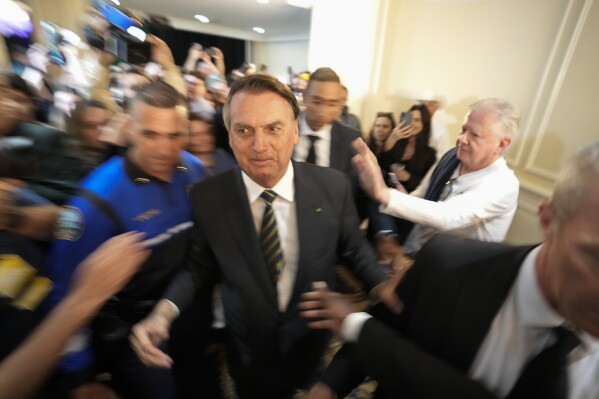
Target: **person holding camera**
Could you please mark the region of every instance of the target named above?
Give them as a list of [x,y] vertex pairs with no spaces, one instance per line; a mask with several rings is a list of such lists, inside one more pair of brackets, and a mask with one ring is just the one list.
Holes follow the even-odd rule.
[[426,107],[422,105],[414,105],[406,112],[402,112],[399,125],[394,128],[391,134],[385,142],[384,149],[378,157],[381,168],[385,177],[389,177],[390,185],[394,188],[396,179],[404,186],[407,192],[411,192],[417,187],[436,160],[435,150],[428,145],[430,134],[430,116]]

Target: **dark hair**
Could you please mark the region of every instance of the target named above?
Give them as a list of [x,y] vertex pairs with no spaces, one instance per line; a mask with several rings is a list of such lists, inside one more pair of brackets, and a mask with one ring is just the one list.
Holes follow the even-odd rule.
[[173,108],[179,105],[184,105],[186,101],[182,94],[177,91],[174,87],[161,80],[158,80],[143,86],[138,92],[134,99],[134,103],[139,101],[157,108]]
[[67,132],[76,136],[80,134],[81,130],[81,119],[84,113],[90,108],[97,108],[106,110],[110,110],[105,103],[97,100],[84,100],[79,102],[78,102],[75,108],[72,112],[70,117],[68,118],[66,128]]
[[189,117],[189,121],[203,121],[211,125],[213,125],[213,119],[203,113],[194,112],[190,112]]
[[[412,162],[415,168],[419,168],[423,166],[427,159],[424,155],[426,154],[430,136],[430,114],[425,105],[421,104],[414,105],[407,111],[420,111],[423,125],[422,131],[416,136],[416,140]],[[396,153],[403,154],[410,139],[399,139],[395,145]]]
[[379,117],[383,117],[388,119],[391,123],[391,130],[395,129],[396,123],[392,112],[377,112],[375,120],[369,134],[367,143],[368,147],[372,150],[374,154],[378,156],[378,153],[383,150],[384,146],[384,142],[382,147],[378,147],[378,146],[374,137],[374,125]]
[[429,112],[427,108],[424,104],[416,104],[411,107],[408,111],[420,111],[423,125],[422,131],[418,134],[416,138],[415,149],[415,154],[422,153],[428,146],[430,140],[431,130],[431,117]]
[[306,92],[309,92],[310,86],[313,81],[322,82],[329,82],[340,83],[340,79],[336,72],[332,69],[328,67],[322,67],[317,69],[311,74],[306,87]]
[[7,71],[3,71],[5,72],[0,72],[0,77],[6,80],[8,87],[14,90],[19,91],[26,95],[29,99],[33,100],[34,96],[28,84],[22,77],[15,73]]
[[289,105],[292,111],[294,120],[298,120],[300,111],[296,97],[286,84],[281,82],[273,76],[261,74],[255,74],[243,77],[233,82],[223,108],[223,118],[226,128],[230,129],[230,107],[231,101],[234,95],[241,92],[247,92],[257,94],[265,92],[271,92],[283,98]]

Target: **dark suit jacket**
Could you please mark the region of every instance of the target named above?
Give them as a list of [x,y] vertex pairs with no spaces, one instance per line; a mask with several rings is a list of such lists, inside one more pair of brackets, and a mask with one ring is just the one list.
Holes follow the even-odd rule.
[[376,316],[365,323],[356,344],[345,345],[327,369],[322,380],[341,394],[355,386],[366,373],[380,382],[379,397],[400,398],[493,398],[494,396],[478,383],[468,378],[467,373],[495,317],[511,289],[524,258],[533,247],[517,247],[458,238],[446,235],[437,235],[425,245],[397,291],[406,305],[400,316],[392,316],[382,308],[372,310]]
[[[262,254],[240,170],[236,168],[202,182],[193,187],[191,194],[195,225],[191,234],[192,247],[189,257],[189,267],[197,278],[194,283],[202,289],[220,278],[221,292],[228,328],[239,359],[238,365],[243,371],[244,377],[273,397],[287,389],[298,386],[314,373],[330,337],[329,333],[308,329],[306,320],[300,317],[297,307],[301,294],[311,290],[313,281],[325,281],[332,287],[335,283],[335,266],[341,257],[369,289],[386,280],[384,273],[376,264],[374,254],[360,232],[349,181],[345,175],[329,168],[324,168],[310,164],[293,162],[300,255],[294,289],[287,311],[283,313],[279,312],[276,291],[270,279]],[[194,289],[192,281],[183,275],[174,282],[166,297],[177,304],[184,304],[188,293]]]
[[355,173],[354,172],[351,162],[353,155],[355,155],[351,143],[358,138],[362,137],[360,131],[343,124],[337,121],[332,122],[331,135],[330,167],[343,172],[351,176]]

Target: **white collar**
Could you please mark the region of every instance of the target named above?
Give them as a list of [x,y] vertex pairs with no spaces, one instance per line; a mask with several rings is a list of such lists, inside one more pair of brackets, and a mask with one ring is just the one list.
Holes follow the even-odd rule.
[[[536,263],[542,244],[532,250],[525,259],[518,275],[515,288],[516,300],[516,310],[519,315],[520,323],[526,327],[548,328],[555,327],[565,324],[572,325],[552,308],[543,295],[540,288],[536,271]],[[589,353],[599,350],[599,339],[594,337],[586,332],[571,327],[576,333],[581,342],[584,351]]]
[[[285,173],[276,185],[271,188],[278,196],[277,198],[280,198],[290,203],[294,201],[294,195],[295,191],[294,182],[294,171],[292,162],[290,161]],[[242,170],[242,178],[245,186],[249,201],[251,203],[255,202],[260,196],[263,191],[267,189],[261,186],[254,181],[246,174]]]
[[331,136],[332,124],[326,124],[319,129],[318,131],[314,131],[310,128],[305,119],[305,112],[303,112],[300,117],[300,121],[299,130],[300,135],[315,135],[319,137],[319,139],[326,141],[331,141]]

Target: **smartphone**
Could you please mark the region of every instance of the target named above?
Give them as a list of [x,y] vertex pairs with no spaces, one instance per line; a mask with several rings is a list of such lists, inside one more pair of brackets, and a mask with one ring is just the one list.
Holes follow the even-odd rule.
[[215,53],[214,49],[211,47],[207,48],[205,48],[205,52],[206,52],[208,56],[213,57],[214,57]]
[[389,172],[388,175],[389,179],[393,185],[397,185],[401,183],[400,182],[397,178],[396,174],[392,172]]
[[148,43],[135,40],[127,40],[117,35],[111,34],[105,41],[105,45],[104,50],[114,55],[122,61],[131,64],[145,64],[149,62],[151,55],[151,45]]
[[400,117],[400,124],[403,122],[405,122],[404,126],[408,126],[412,124],[412,116],[411,112],[401,112]]

